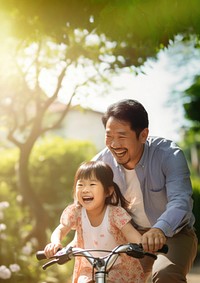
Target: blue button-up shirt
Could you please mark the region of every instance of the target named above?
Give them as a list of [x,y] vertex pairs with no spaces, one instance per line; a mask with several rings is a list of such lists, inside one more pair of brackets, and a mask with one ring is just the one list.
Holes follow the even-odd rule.
[[[144,147],[143,155],[135,168],[136,173],[139,180],[143,196],[144,206],[146,214],[152,226],[161,229],[167,237],[171,237],[185,226],[193,227],[194,221],[194,217],[192,213],[193,204],[192,195],[192,188],[188,166],[182,150],[172,141],[157,137],[148,137]],[[106,148],[93,158],[93,160],[101,160],[110,165],[114,173],[114,180],[120,188],[123,194],[126,192],[126,184],[124,168],[117,163],[109,149]]]

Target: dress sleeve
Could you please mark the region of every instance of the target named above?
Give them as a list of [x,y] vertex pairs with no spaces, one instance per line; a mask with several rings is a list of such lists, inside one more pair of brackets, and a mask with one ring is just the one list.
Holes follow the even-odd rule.
[[75,229],[77,228],[77,224],[79,215],[79,210],[81,209],[74,204],[70,204],[72,205],[67,206],[64,210],[60,218],[60,223],[69,228],[70,229]]
[[111,214],[111,216],[116,227],[120,230],[121,230],[124,225],[131,221],[131,217],[125,209],[119,206],[110,206]]

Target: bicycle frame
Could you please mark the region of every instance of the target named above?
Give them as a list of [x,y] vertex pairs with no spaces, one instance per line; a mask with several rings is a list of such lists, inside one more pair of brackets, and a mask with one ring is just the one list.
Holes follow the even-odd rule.
[[[79,256],[83,256],[86,258],[93,268],[94,276],[93,280],[97,283],[106,283],[108,274],[117,259],[121,253],[125,253],[130,256],[136,258],[142,258],[145,256],[149,256],[155,259],[158,257],[154,254],[150,253],[144,251],[141,245],[136,244],[132,243],[127,244],[119,245],[111,251],[103,250],[99,250],[102,252],[109,252],[108,256],[100,257],[95,257],[90,253],[93,251],[100,251],[98,250],[87,250],[75,247],[71,247],[67,246],[59,251],[52,257],[50,261],[43,265],[44,270],[51,265],[56,263],[59,264],[64,264],[70,260],[74,257]],[[40,251],[36,253],[37,260],[46,259],[43,251]],[[160,250],[157,252],[167,253],[168,249],[166,245]]]

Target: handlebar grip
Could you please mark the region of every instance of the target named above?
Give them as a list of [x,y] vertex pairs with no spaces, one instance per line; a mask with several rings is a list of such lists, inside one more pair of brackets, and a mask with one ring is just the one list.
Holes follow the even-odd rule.
[[47,259],[47,257],[45,255],[44,251],[37,251],[36,253],[36,257],[38,260]]
[[168,250],[168,245],[164,244],[162,248],[157,251],[158,253],[162,253],[167,254]]

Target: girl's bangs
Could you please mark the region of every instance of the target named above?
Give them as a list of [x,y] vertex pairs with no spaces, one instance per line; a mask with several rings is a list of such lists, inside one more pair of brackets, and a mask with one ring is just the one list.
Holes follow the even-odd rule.
[[91,168],[81,168],[78,173],[77,175],[77,179],[93,179],[94,177],[97,178],[96,173],[94,169],[91,170]]

